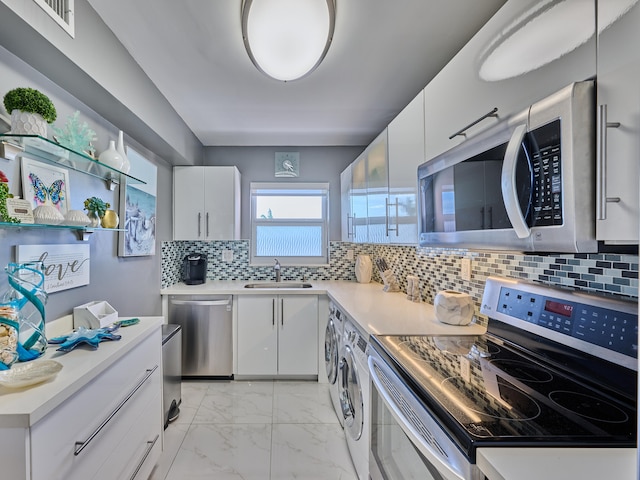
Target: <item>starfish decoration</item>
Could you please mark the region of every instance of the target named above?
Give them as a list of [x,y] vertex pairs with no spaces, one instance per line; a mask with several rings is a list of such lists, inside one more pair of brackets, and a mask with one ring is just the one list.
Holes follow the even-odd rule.
[[112,326],[98,329],[88,329],[84,327],[79,327],[76,331],[71,334],[49,339],[48,343],[53,344],[59,344],[60,346],[56,351],[69,352],[81,344],[87,344],[94,350],[98,348],[100,342],[104,340],[120,340],[122,336],[112,333],[119,328],[119,324]]

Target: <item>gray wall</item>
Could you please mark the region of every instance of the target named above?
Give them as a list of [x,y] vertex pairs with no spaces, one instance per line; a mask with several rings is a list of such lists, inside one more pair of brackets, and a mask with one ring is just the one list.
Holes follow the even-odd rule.
[[[242,216],[241,235],[243,239],[250,239],[250,182],[330,182],[330,240],[336,241],[341,239],[340,224],[340,174],[366,147],[361,147],[205,147],[204,164],[209,165],[227,166],[236,165],[241,173],[242,207]],[[274,174],[275,170],[275,152],[287,152],[300,152],[300,173],[298,178],[276,178]]]
[[[185,165],[200,165],[202,160],[202,145],[171,106],[96,13],[86,0],[75,0],[75,38],[71,37],[61,28],[32,0],[0,0],[0,45],[6,48],[106,119],[134,137],[143,145],[171,163]],[[105,145],[95,145],[101,150]]]
[[[124,141],[158,167],[156,256],[125,258],[117,258],[117,234],[113,232],[95,232],[89,240],[91,257],[90,285],[51,294],[46,307],[47,321],[72,312],[74,306],[94,300],[107,300],[122,316],[145,315],[156,315],[161,313],[159,290],[161,282],[161,241],[171,239],[172,183],[172,166],[132,138],[127,134]],[[24,62],[0,46],[0,98],[7,91],[18,86],[28,86],[38,89],[50,97],[58,110],[58,119],[54,124],[62,128],[70,115],[78,109],[81,113],[81,120],[87,122],[92,129],[96,131],[99,139],[95,146],[106,145],[109,139],[115,139],[119,128],[109,122]],[[15,245],[42,244],[80,244],[73,232],[66,230],[0,228],[0,268],[14,260]],[[82,209],[84,199],[90,196],[98,196],[113,205],[118,206],[118,190],[112,192],[107,189],[104,182],[89,176],[70,171],[70,186],[71,208]],[[8,175],[12,194],[20,194],[19,161],[0,158],[0,169]],[[0,296],[7,288],[6,277],[3,271],[0,275]]]

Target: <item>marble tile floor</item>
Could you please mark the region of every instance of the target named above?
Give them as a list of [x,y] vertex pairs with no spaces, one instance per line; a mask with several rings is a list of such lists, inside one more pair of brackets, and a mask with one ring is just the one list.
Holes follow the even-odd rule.
[[306,381],[211,381],[189,380],[182,383],[182,401],[180,416],[165,429],[163,455],[151,476],[151,480],[284,480],[288,479],[313,480],[358,480],[348,452],[346,441],[330,400],[328,384]]

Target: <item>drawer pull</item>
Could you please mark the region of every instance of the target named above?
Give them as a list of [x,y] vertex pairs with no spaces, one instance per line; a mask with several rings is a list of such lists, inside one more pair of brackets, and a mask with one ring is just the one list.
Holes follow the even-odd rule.
[[143,456],[141,460],[130,478],[130,480],[134,480],[140,470],[145,462],[147,458],[157,441],[159,437],[159,435],[155,435],[157,436],[151,441],[147,441],[147,447]]
[[111,413],[89,437],[84,441],[76,442],[75,445],[74,456],[78,456],[88,445],[125,405],[131,398],[144,384],[155,371],[158,367],[158,364],[151,369],[147,369],[144,377]]

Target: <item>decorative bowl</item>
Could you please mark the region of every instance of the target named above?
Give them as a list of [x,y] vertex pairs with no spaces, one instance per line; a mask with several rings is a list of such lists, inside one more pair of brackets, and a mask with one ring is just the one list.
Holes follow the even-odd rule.
[[65,219],[62,213],[53,206],[46,205],[42,205],[37,207],[33,211],[34,219],[36,223],[43,224],[56,225],[62,223]]

